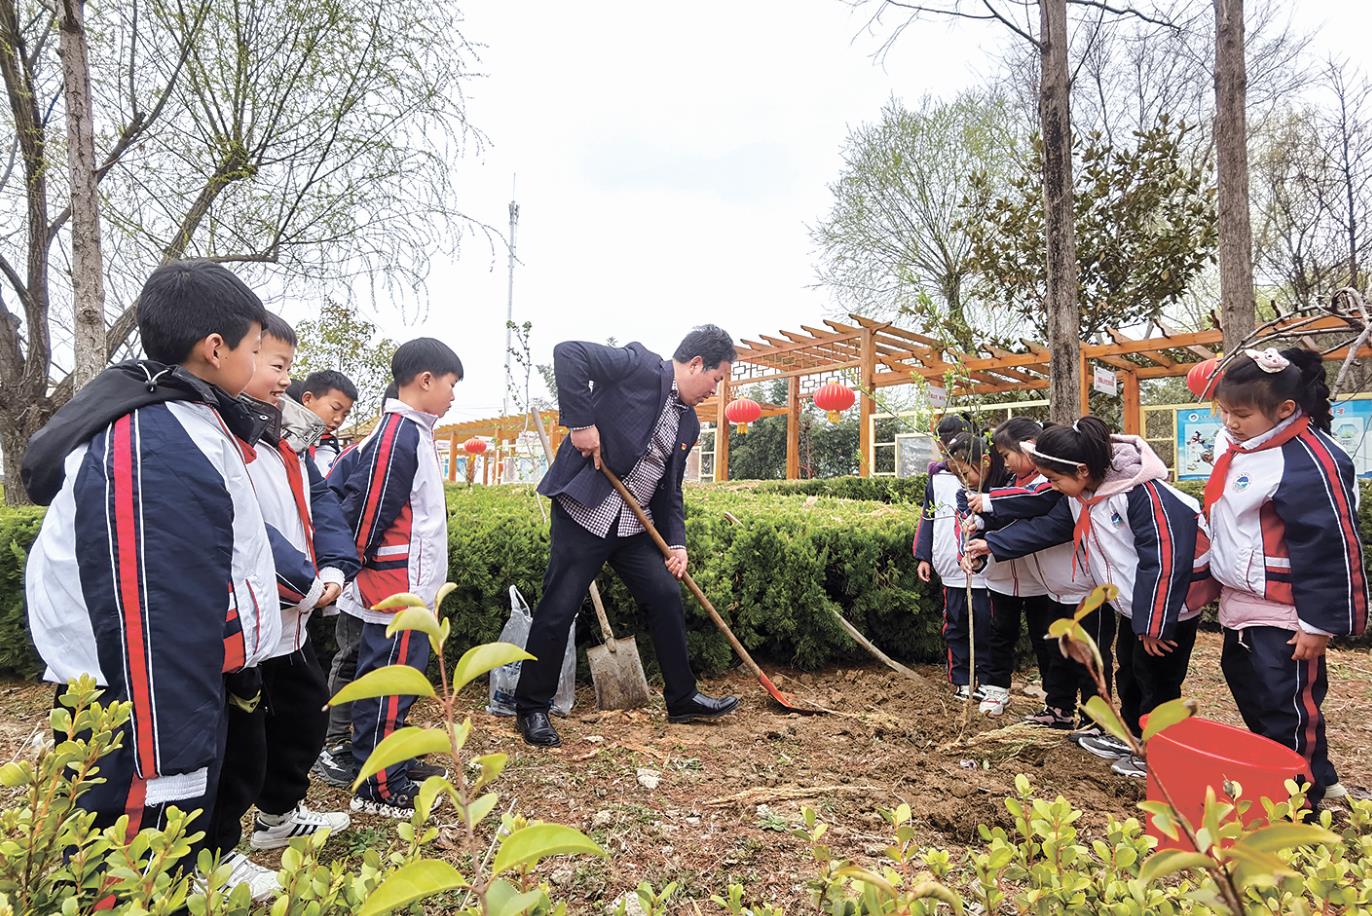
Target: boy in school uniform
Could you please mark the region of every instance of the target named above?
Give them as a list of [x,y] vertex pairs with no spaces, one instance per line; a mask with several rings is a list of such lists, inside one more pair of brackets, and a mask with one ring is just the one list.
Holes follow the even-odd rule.
[[[447,517],[443,481],[432,434],[434,426],[452,405],[454,385],[463,378],[462,364],[453,350],[434,338],[420,338],[399,346],[391,361],[397,397],[385,400],[377,428],[358,446],[344,455],[348,465],[330,475],[329,484],[339,493],[363,568],[338,599],[341,613],[361,621],[355,677],[385,665],[406,664],[423,671],[428,664],[429,644],[424,636],[406,630],[387,638],[385,630],[394,613],[371,609],[392,594],[409,591],[431,605],[447,575]],[[416,761],[402,761],[367,779],[350,803],[354,811],[405,819],[412,816],[419,775]],[[403,725],[413,697],[403,696],[355,701],[351,705],[353,762],[359,767],[383,739]]]
[[285,393],[292,399],[315,414],[324,425],[323,432],[308,451],[321,476],[326,476],[343,449],[336,433],[346,422],[357,399],[358,394],[355,384],[344,374],[336,370],[321,370],[310,373],[304,380],[292,382]]
[[242,836],[242,817],[255,802],[258,809],[250,846],[260,851],[287,845],[290,838],[328,830],[335,834],[350,826],[348,814],[312,812],[304,804],[310,768],[323,744],[327,715],[322,711],[327,695],[324,678],[308,640],[308,621],[313,609],[331,604],[360,565],[335,497],[308,456],[308,449],[325,424],[285,395],[296,345],[295,331],[277,315],[268,313],[256,370],[241,399],[268,424],[247,466],[266,523],[276,569],[276,602],[282,621],[281,635],[260,665],[261,694],[256,703],[236,704],[230,712],[229,736],[211,835],[214,848],[234,859],[236,883],[249,882],[255,893],[275,887],[275,873],[233,852]]
[[218,787],[227,725],[226,675],[254,667],[280,640],[281,617],[274,604],[275,572],[266,527],[252,487],[241,442],[254,443],[262,431],[260,421],[236,399],[252,378],[266,313],[257,296],[225,267],[201,260],[166,264],[152,273],[139,296],[138,323],[146,358],[106,368],[32,438],[20,476],[34,501],[50,506],[27,562],[26,589],[31,634],[54,684],[90,673],[104,689],[103,701],[133,704],[121,747],[101,760],[101,781],[78,800],[106,827],[127,812],[129,831],[164,825],[167,806],[200,812],[189,829],[206,830]]

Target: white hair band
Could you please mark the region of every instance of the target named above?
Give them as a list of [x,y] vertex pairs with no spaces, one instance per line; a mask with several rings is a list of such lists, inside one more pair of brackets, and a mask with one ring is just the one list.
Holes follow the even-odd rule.
[[1039,458],[1060,464],[1072,466],[1083,466],[1082,462],[1073,459],[1069,459],[1045,453],[1037,449],[1032,441],[1027,440],[1020,443],[1021,450],[1036,458]]

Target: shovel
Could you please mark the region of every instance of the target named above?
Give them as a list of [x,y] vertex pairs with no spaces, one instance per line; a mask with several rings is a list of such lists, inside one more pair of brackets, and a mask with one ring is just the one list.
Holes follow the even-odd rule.
[[[640,656],[634,638],[616,639],[606,614],[597,584],[592,580],[589,590],[604,645],[588,647],[587,657],[595,691],[597,708],[602,710],[631,709],[649,705],[650,695]],[[539,410],[531,413],[549,465],[553,460],[552,450]]]
[[634,637],[616,639],[609,623],[598,588],[594,582],[590,585],[590,593],[603,640],[603,645],[588,647],[587,657],[595,691],[597,708],[605,710],[638,708],[647,705],[650,699],[649,689]]
[[[780,690],[759,667],[719,614],[689,573],[684,573],[682,579],[737,654],[775,701],[789,711],[832,713],[829,709],[796,698]],[[601,469],[617,492],[645,529],[666,558],[671,558],[671,550],[633,496],[609,467],[602,463]]]

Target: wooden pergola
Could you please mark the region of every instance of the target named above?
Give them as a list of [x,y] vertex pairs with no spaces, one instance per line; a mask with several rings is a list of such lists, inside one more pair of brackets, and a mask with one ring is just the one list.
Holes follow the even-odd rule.
[[[824,382],[856,372],[860,423],[859,474],[865,477],[871,474],[876,389],[922,381],[939,386],[954,382],[948,397],[993,395],[1014,391],[1039,390],[1048,388],[1050,354],[1046,344],[1022,339],[1018,351],[989,346],[975,351],[952,350],[941,342],[917,332],[858,315],[850,315],[851,323],[825,319],[822,328],[802,325],[799,330],[741,340],[731,378],[726,380],[714,401],[716,431],[715,480],[728,480],[729,424],[723,411],[740,387],[781,380],[787,381],[787,480],[799,477],[799,437],[801,402]],[[1150,379],[1184,376],[1195,363],[1213,357],[1223,338],[1220,329],[1175,334],[1156,323],[1145,337],[1136,338],[1116,329],[1108,329],[1109,343],[1083,342],[1080,348],[1081,373],[1080,412],[1088,413],[1094,361],[1116,373],[1122,391],[1124,433],[1139,434],[1141,426],[1140,381]],[[1331,332],[1346,330],[1346,323],[1333,316],[1300,325],[1307,330],[1327,327]],[[1343,359],[1347,348],[1326,355],[1330,359]],[[1366,347],[1361,355],[1372,355],[1372,349]]]

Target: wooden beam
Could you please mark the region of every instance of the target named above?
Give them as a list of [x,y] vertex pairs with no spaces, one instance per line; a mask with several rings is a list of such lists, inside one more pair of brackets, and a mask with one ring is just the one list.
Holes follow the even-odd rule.
[[1123,371],[1120,375],[1123,386],[1123,432],[1127,435],[1141,435],[1141,410],[1140,385],[1138,375],[1131,371]]
[[865,478],[871,476],[873,431],[872,424],[875,367],[875,356],[874,333],[871,329],[864,329],[861,338],[861,347],[862,351],[858,397],[860,405],[859,456],[859,476]]
[[800,377],[791,377],[788,382],[786,458],[786,480],[799,480],[800,457],[799,452],[799,439],[801,415],[800,388]]
[[1080,415],[1090,414],[1090,404],[1089,397],[1092,385],[1091,370],[1088,360],[1084,352],[1079,358],[1080,364]]
[[731,381],[727,378],[720,382],[718,394],[718,399],[715,440],[715,481],[728,481],[729,441],[729,423],[725,413],[727,405],[730,400]]
[[457,478],[457,458],[458,440],[455,433],[449,435],[448,482],[456,482]]

